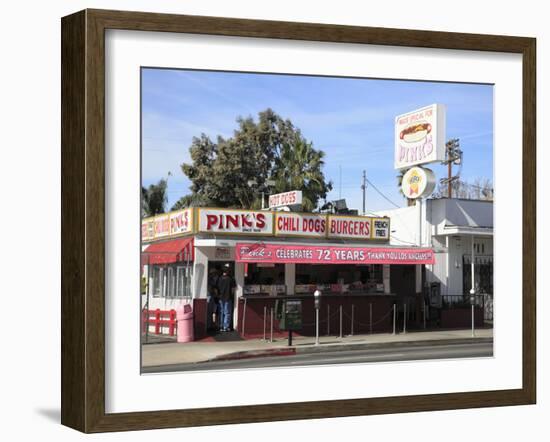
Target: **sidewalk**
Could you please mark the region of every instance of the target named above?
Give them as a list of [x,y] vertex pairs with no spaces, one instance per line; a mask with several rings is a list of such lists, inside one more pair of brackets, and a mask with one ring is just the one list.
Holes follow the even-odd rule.
[[271,342],[265,342],[260,339],[249,339],[240,341],[222,342],[208,342],[168,343],[149,345],[142,345],[142,361],[143,367],[183,364],[219,360],[239,359],[255,357],[299,354],[341,350],[368,349],[407,344],[412,345],[439,345],[491,341],[493,337],[493,329],[477,329],[475,338],[471,336],[471,329],[465,330],[427,331],[401,333],[394,335],[390,333],[347,336],[340,338],[336,336],[320,336],[320,345],[316,346],[314,337],[293,337],[293,345],[289,348],[287,338],[278,337]]

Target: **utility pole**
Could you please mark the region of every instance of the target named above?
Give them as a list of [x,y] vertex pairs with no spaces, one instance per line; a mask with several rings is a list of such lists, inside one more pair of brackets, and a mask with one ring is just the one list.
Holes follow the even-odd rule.
[[[452,198],[452,163],[450,160],[448,163],[448,184],[447,182],[448,188],[448,198]],[[451,151],[447,150],[447,158],[450,158],[450,152]]]
[[362,188],[363,196],[363,207],[362,214],[365,215],[366,211],[366,172],[367,171],[363,170],[362,181],[361,190]]
[[446,149],[446,158],[443,164],[447,164],[448,174],[448,178],[439,180],[443,184],[447,184],[447,192],[448,198],[452,198],[452,183],[457,180],[458,180],[460,172],[457,176],[453,176],[452,171],[452,164],[461,165],[462,161],[462,152],[460,146],[459,139],[449,139],[445,145]]

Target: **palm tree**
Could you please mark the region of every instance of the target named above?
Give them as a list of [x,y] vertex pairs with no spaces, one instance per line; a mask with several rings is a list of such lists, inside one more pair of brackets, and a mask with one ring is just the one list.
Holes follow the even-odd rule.
[[172,206],[170,210],[173,211],[182,209],[190,207],[206,207],[214,205],[212,202],[205,197],[199,194],[189,194],[182,197]]
[[315,149],[297,133],[292,143],[283,143],[275,160],[275,164],[273,176],[275,183],[274,189],[276,193],[298,190],[302,190],[302,206],[304,211],[314,211],[320,198],[325,198],[327,193],[332,189],[332,182],[326,182],[322,169],[324,162],[324,152]]
[[152,184],[146,189],[142,187],[142,216],[152,216],[163,213],[165,212],[165,208],[167,201],[167,180],[162,179],[156,184]]

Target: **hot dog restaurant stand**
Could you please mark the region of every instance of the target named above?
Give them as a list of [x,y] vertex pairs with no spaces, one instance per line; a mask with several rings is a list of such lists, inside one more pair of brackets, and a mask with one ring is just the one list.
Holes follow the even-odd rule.
[[[183,302],[193,304],[195,340],[207,335],[206,327],[208,274],[213,269],[228,268],[235,282],[233,318],[233,328],[246,337],[260,336],[264,333],[266,320],[270,323],[277,300],[289,298],[302,300],[302,335],[315,335],[314,290],[321,291],[322,302],[320,307],[321,333],[327,334],[350,333],[391,330],[393,305],[421,297],[424,264],[434,264],[434,251],[430,248],[389,246],[390,218],[378,217],[273,211],[260,211],[217,208],[189,208],[142,220],[142,308],[166,310],[175,309]],[[280,324],[275,316],[273,328],[277,331]]]

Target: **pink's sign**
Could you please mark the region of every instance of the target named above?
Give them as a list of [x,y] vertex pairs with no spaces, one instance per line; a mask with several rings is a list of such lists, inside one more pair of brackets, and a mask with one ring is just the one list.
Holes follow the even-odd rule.
[[278,244],[248,243],[236,243],[236,262],[250,262],[322,264],[429,264],[434,264],[434,253],[432,249],[426,248],[389,248],[322,246],[310,246]]
[[407,169],[413,166],[418,165],[441,161],[445,160],[445,106],[441,104],[435,104],[404,114],[397,116],[395,120],[395,150],[394,165],[395,169]]

